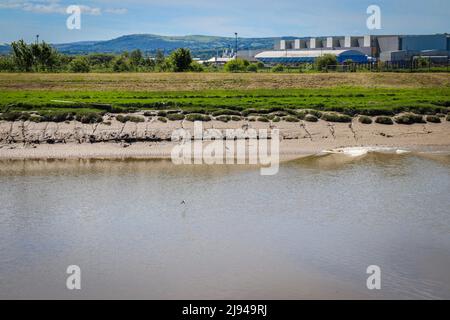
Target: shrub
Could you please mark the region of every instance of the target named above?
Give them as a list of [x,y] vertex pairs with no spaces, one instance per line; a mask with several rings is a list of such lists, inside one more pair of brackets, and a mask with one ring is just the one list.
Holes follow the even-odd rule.
[[339,114],[335,113],[326,113],[322,115],[322,119],[326,121],[332,122],[347,123],[352,121],[352,119],[350,116],[346,115]]
[[401,115],[395,118],[395,122],[399,124],[412,125],[410,124],[419,123],[425,123],[423,116],[412,114],[403,114],[405,115]]
[[284,70],[284,66],[280,64],[279,64],[275,66],[271,69],[271,71],[276,73],[277,72],[283,72]]
[[250,72],[257,72],[258,70],[258,66],[255,64],[251,64],[247,67],[247,71]]
[[278,116],[274,117],[272,121],[275,122],[280,122],[281,121],[280,117],[276,117]]
[[376,118],[375,122],[379,124],[389,125],[393,125],[394,123],[391,117],[384,116],[380,116]]
[[336,56],[332,54],[324,54],[316,59],[316,63],[318,70],[323,70],[328,68],[332,66],[336,66],[338,64]]
[[158,121],[165,123],[167,123],[168,119],[167,121],[167,118],[163,117],[158,117],[158,119],[157,117]]
[[441,123],[441,120],[439,116],[435,116],[431,115],[429,116],[427,116],[426,119],[427,122],[436,123]]
[[167,114],[167,116],[168,120],[175,121],[177,121],[184,120],[185,116],[182,114],[178,113],[175,113],[171,114]]
[[239,121],[243,119],[239,116],[231,116],[231,120],[234,121]]
[[283,118],[284,121],[289,122],[297,122],[301,121],[297,118],[293,116],[287,116]]
[[41,116],[36,115],[32,115],[31,117],[30,115],[29,121],[37,123],[41,122],[42,120]]
[[304,119],[306,120],[304,121],[311,122],[318,122],[319,119],[316,116],[312,115],[306,115]]
[[257,120],[257,121],[262,122],[269,122],[270,120],[266,117],[259,117]]
[[196,113],[198,114],[193,113],[195,114],[187,114],[186,116],[186,120],[193,122],[196,121],[203,121],[208,122],[206,121],[211,121],[211,117],[207,115],[200,114]]
[[190,66],[190,71],[195,72],[204,72],[205,70],[204,66],[199,63],[195,61],[193,61]]
[[71,72],[78,73],[86,73],[90,72],[90,65],[88,59],[85,57],[77,57],[69,64],[69,68]]
[[217,122],[218,121],[225,122],[229,122],[231,119],[231,117],[227,115],[223,115],[216,117]]
[[371,118],[367,116],[360,116],[358,120],[359,120],[360,123],[365,124],[372,124],[372,122],[373,122]]
[[165,111],[158,111],[157,114],[157,116],[164,117],[168,116],[167,115],[167,112]]
[[247,66],[249,65],[248,61],[239,58],[228,61],[224,66],[224,70],[228,72],[242,72],[247,70]]

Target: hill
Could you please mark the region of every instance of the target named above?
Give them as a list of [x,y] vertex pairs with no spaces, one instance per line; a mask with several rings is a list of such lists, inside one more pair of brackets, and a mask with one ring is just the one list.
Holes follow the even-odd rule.
[[[133,35],[127,35],[107,41],[90,41],[59,44],[53,44],[61,53],[70,54],[109,53],[119,53],[139,49],[147,53],[153,53],[159,49],[168,53],[178,48],[182,47],[191,49],[195,56],[203,58],[209,57],[218,51],[228,48],[235,48],[235,39],[231,37],[206,36],[202,35],[176,36],[162,36],[150,34],[135,34]],[[281,38],[270,37],[266,38],[239,38],[238,43],[239,50],[257,50],[272,49],[276,40]],[[0,53],[5,53],[9,52],[9,46],[5,45],[0,45]],[[285,39],[293,39],[290,36]]]

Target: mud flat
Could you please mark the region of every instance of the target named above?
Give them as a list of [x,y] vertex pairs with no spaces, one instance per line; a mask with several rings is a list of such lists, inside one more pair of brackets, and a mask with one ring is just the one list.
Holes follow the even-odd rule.
[[[182,128],[193,132],[194,123],[186,121],[170,121],[166,123],[155,121],[139,123],[121,123],[112,119],[109,124],[84,124],[74,121],[64,123],[4,122],[0,122],[0,159],[55,159],[78,158],[156,158],[169,158],[172,147],[177,143],[170,140],[173,130]],[[411,150],[425,149],[442,150],[450,150],[450,122],[407,125],[384,125],[378,124],[364,125],[355,120],[351,123],[332,123],[320,120],[316,123],[303,122],[295,123],[282,122],[275,124],[240,121],[226,123],[215,121],[202,123],[204,129],[216,129],[223,132],[227,129],[268,129],[280,129],[280,155],[288,158],[319,153],[324,150],[353,147],[393,147]]]

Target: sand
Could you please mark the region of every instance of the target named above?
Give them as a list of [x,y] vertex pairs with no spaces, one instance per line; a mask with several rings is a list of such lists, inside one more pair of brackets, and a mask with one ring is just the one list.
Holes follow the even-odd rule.
[[[182,127],[192,133],[193,123],[186,121],[170,121],[166,123],[155,121],[122,124],[111,118],[111,124],[82,124],[75,121],[64,123],[0,122],[0,159],[121,159],[126,158],[159,159],[170,158],[172,148],[178,143],[171,141],[171,135],[174,130]],[[281,122],[273,124],[258,122],[247,122],[243,121],[226,123],[215,121],[204,123],[204,129],[214,128],[220,130],[240,128],[263,129],[280,129],[280,156],[285,160],[319,153],[324,150],[353,147],[390,147],[408,150],[450,150],[450,122],[407,125],[396,124],[391,126],[378,124],[364,125],[354,119],[352,123],[331,123],[320,120],[316,123],[303,122],[295,123]]]

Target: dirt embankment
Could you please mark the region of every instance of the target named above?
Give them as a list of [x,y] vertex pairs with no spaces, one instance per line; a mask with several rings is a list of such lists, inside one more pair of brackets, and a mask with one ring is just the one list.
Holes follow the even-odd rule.
[[[103,123],[97,124],[83,124],[74,121],[66,123],[0,122],[0,158],[88,158],[92,157],[115,158],[127,157],[160,158],[169,157],[171,148],[175,142],[171,142],[172,131],[183,128],[193,132],[193,123],[186,121],[176,121],[165,123],[154,121],[139,123],[121,123],[112,119],[110,126]],[[276,128],[280,130],[281,146],[281,153],[291,155],[320,152],[321,150],[341,147],[380,146],[407,148],[435,147],[446,149],[450,148],[450,121],[439,124],[392,125],[392,126],[378,124],[364,125],[355,120],[351,123],[331,123],[321,120],[316,123],[303,122],[295,123],[282,122],[275,124],[255,122],[232,122],[226,123],[215,121],[204,123],[204,129],[217,129],[223,132],[227,129],[266,129],[270,130]]]

